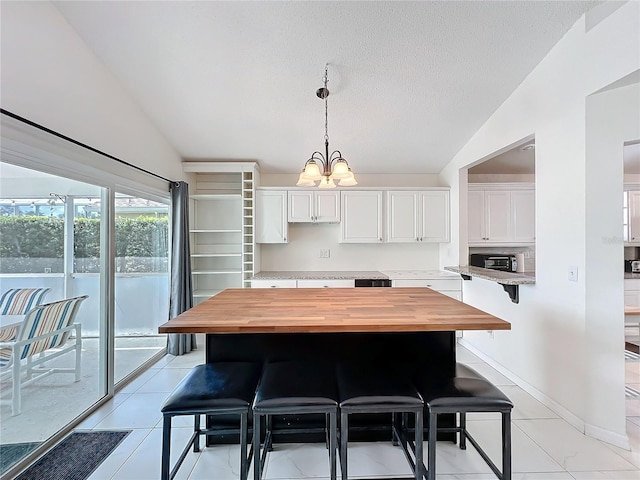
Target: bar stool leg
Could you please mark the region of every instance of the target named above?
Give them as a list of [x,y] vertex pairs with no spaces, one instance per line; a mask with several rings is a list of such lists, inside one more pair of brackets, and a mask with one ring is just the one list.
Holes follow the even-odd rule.
[[170,450],[171,428],[171,423],[172,419],[170,415],[164,415],[163,420],[163,437],[162,450],[161,473],[161,480],[169,480],[170,470]]
[[428,441],[428,453],[427,476],[426,475],[427,480],[436,480],[436,450],[437,428],[437,414],[430,411],[429,418]]
[[253,458],[254,468],[254,480],[261,480],[261,445],[260,436],[261,438],[260,425],[261,420],[259,414],[254,414],[253,429],[254,459]]
[[460,435],[460,449],[465,450],[466,450],[466,440],[467,436],[466,423],[466,412],[461,412],[459,413],[460,417],[460,428],[461,426]]
[[240,413],[240,445],[241,465],[240,480],[247,480],[248,474],[247,444],[248,438],[248,425],[247,413]]
[[423,454],[423,415],[422,411],[418,411],[415,415],[415,476],[416,480],[422,480],[423,476],[426,472],[423,472],[424,467]]
[[341,472],[342,480],[348,480],[347,465],[347,454],[348,432],[348,415],[345,413],[341,413],[340,441],[340,460]]
[[196,433],[193,444],[193,451],[197,453],[198,452],[200,452],[200,434],[199,436],[200,428],[200,416],[201,415],[198,414],[194,415],[194,433]]
[[329,414],[329,427],[330,435],[329,442],[330,476],[331,480],[336,480],[337,476],[336,455],[336,451],[337,447],[336,443],[337,431],[337,412],[333,412]]
[[503,461],[502,466],[503,480],[511,480],[511,430],[510,426],[511,422],[511,415],[510,411],[502,412],[502,425]]

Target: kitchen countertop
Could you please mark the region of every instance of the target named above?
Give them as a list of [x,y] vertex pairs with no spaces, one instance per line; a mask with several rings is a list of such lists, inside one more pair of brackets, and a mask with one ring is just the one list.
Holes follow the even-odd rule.
[[389,277],[378,271],[261,271],[254,275],[251,279],[260,280],[283,280],[287,279],[300,280],[329,280],[333,279],[338,280],[342,279],[347,280],[354,279],[386,279]]
[[228,289],[206,300],[159,327],[159,333],[290,333],[393,332],[415,332],[469,330],[510,330],[509,323],[492,315],[427,288],[376,288],[333,289],[315,288],[311,289],[276,288],[272,289]]
[[470,266],[452,266],[450,267],[444,267],[446,270],[464,275],[480,278],[496,282],[503,285],[516,285],[535,284],[535,275],[531,273],[513,273]]
[[298,280],[329,280],[333,279],[337,280],[344,279],[388,279],[392,280],[417,279],[460,279],[459,275],[449,272],[438,270],[385,270],[381,271],[260,271],[251,278],[258,280],[283,280],[287,279]]
[[380,272],[392,280],[422,279],[427,279],[431,280],[440,279],[460,279],[460,276],[451,272],[436,270],[384,270]]

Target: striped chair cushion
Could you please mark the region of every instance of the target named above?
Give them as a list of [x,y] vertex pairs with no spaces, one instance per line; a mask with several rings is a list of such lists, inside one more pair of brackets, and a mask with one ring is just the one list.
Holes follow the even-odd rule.
[[19,328],[22,324],[22,322],[18,322],[20,323],[16,323],[2,327],[0,329],[0,342],[5,342],[14,340],[14,339],[18,332]]
[[[88,296],[82,296],[38,306],[28,312],[22,324],[22,328],[15,341],[26,340],[58,330],[72,325],[80,304]],[[18,355],[19,359],[23,359],[62,345],[66,342],[71,332],[65,332],[24,345]],[[12,360],[12,348],[0,348],[0,367],[7,366]]]
[[[79,303],[87,297],[77,297],[74,298],[51,303],[37,307],[29,312],[24,320],[22,330],[17,340],[24,340],[53,332],[66,327],[72,324]],[[48,349],[57,347],[65,343],[70,335],[70,331],[60,335],[55,335],[46,339],[40,340],[27,345],[23,349],[19,357],[23,359],[44,351]]]
[[0,315],[24,315],[30,310],[43,302],[44,298],[51,289],[49,288],[20,288],[16,289],[11,289],[5,292],[0,299]]

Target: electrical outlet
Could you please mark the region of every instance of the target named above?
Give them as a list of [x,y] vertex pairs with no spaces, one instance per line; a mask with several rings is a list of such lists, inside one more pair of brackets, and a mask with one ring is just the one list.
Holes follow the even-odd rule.
[[44,268],[44,273],[46,274],[50,274],[51,272],[51,268],[47,267]]
[[330,249],[320,249],[320,258],[330,258]]
[[578,280],[578,267],[576,266],[570,266],[568,270],[568,280],[573,282],[577,282]]

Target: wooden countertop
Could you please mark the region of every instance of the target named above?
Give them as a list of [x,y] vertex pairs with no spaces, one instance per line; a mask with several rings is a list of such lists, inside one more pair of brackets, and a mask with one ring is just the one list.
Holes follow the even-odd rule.
[[507,330],[511,328],[509,323],[494,316],[427,288],[349,288],[287,289],[228,289],[194,307],[159,327],[159,333],[294,333],[385,332],[480,330]]

